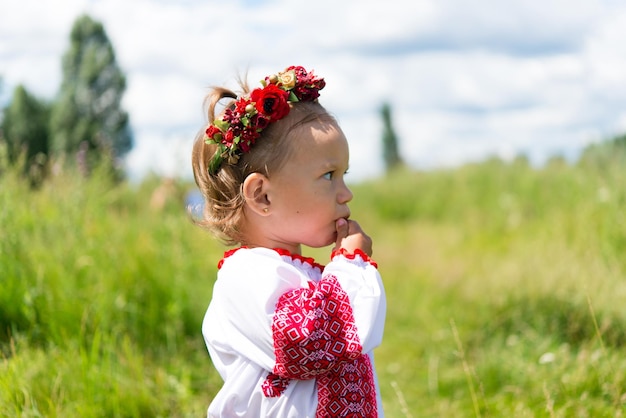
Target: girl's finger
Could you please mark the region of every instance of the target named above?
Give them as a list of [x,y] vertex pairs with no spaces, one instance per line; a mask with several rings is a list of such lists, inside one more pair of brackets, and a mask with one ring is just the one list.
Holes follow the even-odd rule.
[[341,241],[346,237],[347,237],[349,230],[348,226],[348,222],[345,218],[341,218],[336,221],[337,238],[336,241],[336,246],[338,249],[341,245]]

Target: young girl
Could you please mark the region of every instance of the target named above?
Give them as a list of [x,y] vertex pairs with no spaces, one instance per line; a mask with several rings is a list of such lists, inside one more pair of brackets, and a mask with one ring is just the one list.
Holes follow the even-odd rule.
[[[215,88],[207,98],[209,125],[194,143],[192,162],[196,182],[205,198],[205,211],[202,223],[235,248],[227,252],[218,265],[219,271],[202,329],[210,357],[225,383],[207,410],[210,417],[383,417],[382,408],[371,351],[381,343],[386,311],[386,299],[376,263],[371,259],[372,241],[351,217],[348,205],[353,195],[344,182],[349,157],[347,141],[336,120],[316,101],[326,82],[303,68],[293,66],[262,80],[262,87],[250,91],[244,82],[242,97],[225,88]],[[332,245],[331,261],[325,266],[302,256],[302,246],[321,247]],[[217,102],[225,98],[233,99],[216,119],[215,112]]]

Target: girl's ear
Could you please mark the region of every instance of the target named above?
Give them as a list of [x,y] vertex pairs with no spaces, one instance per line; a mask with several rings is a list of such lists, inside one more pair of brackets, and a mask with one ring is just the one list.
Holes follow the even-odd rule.
[[269,212],[270,202],[267,195],[267,191],[269,187],[269,179],[264,175],[260,173],[252,173],[245,178],[243,185],[243,194],[248,208],[254,212],[262,216],[266,216]]

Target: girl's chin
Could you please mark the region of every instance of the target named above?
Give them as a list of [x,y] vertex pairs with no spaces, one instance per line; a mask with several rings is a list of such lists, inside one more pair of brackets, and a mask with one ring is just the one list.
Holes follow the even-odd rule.
[[337,234],[336,232],[331,236],[329,237],[325,240],[319,240],[315,242],[312,242],[304,244],[305,245],[311,248],[321,248],[329,246],[335,243],[337,238]]

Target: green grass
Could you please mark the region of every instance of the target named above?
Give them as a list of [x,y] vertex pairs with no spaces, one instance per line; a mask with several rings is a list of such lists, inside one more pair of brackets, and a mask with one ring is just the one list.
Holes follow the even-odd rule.
[[[354,185],[353,216],[374,239],[374,255],[386,284],[388,310],[384,344],[374,353],[387,417],[518,417],[621,416],[626,406],[626,257],[626,173],[623,160],[607,158],[571,165],[556,161],[536,170],[520,159],[509,164],[494,160],[455,169],[427,172],[400,171],[382,179]],[[199,330],[223,247],[190,221],[179,198],[171,200],[163,208],[151,208],[150,199],[160,180],[151,178],[139,185],[113,184],[98,174],[86,180],[72,173],[59,173],[37,190],[32,190],[10,170],[0,174],[0,417],[201,417],[222,382],[212,367]],[[328,249],[307,251],[321,262],[327,261]],[[190,185],[178,184],[179,191]]]

